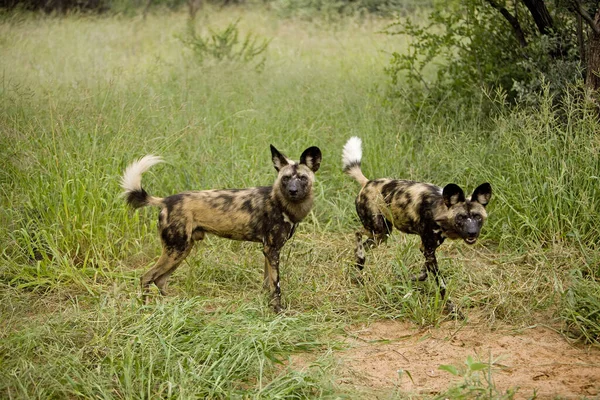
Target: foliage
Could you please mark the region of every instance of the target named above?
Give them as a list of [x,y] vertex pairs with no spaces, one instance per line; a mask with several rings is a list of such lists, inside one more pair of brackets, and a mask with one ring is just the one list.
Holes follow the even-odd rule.
[[[166,9],[172,11],[180,9],[186,5],[187,0],[7,0],[0,3],[0,9],[4,8],[12,10],[18,9],[22,10],[41,11],[48,13],[59,13],[63,14],[68,12],[121,13],[127,15],[131,15],[135,14],[144,8],[152,7]],[[213,0],[203,0],[203,2],[209,3],[213,3],[220,6],[239,3],[239,1]]]
[[209,28],[209,33],[206,37],[197,33],[193,21],[189,21],[187,35],[180,38],[184,45],[192,51],[196,61],[201,64],[205,63],[208,59],[219,62],[223,61],[245,63],[243,64],[254,62],[254,68],[257,70],[262,70],[266,61],[266,51],[270,41],[266,39],[260,39],[250,33],[241,40],[238,27],[239,19],[234,22],[230,23],[224,30],[218,31]]
[[[490,93],[501,92],[510,103],[525,101],[536,106],[538,97],[545,85],[556,100],[565,93],[569,86],[581,80],[581,61],[571,14],[565,9],[557,8],[556,31],[550,35],[540,35],[537,31],[533,20],[521,17],[520,23],[528,46],[522,46],[515,36],[510,24],[488,2],[480,0],[460,0],[449,6],[437,8],[431,12],[427,24],[414,23],[410,18],[403,18],[388,26],[384,32],[390,35],[404,35],[411,39],[408,51],[394,52],[386,71],[392,81],[392,94],[414,99],[413,104],[417,107],[428,104],[435,108],[441,105],[450,109],[462,102],[476,106],[483,100],[482,91]],[[527,15],[527,10],[520,1],[515,3],[518,15]]]
[[287,18],[292,17],[298,17],[306,19],[311,19],[315,18],[335,20],[343,16],[351,16],[365,14],[371,14],[387,16],[391,16],[413,12],[422,7],[427,7],[432,5],[435,0],[329,0],[272,0],[271,5],[275,10],[279,16]]
[[[220,7],[234,5],[248,5],[268,3],[280,16],[312,18],[325,17],[332,18],[351,15],[362,14],[394,15],[398,13],[412,12],[421,7],[430,6],[436,0],[301,0],[297,1],[286,0],[204,0],[202,2],[211,5]],[[137,13],[144,9],[146,13],[148,8],[175,10],[185,7],[188,0],[28,0],[22,1],[8,0],[0,4],[0,8],[15,9],[40,10],[49,13],[54,12],[59,13],[74,12],[92,12],[101,13],[105,12],[122,13],[129,15]]]
[[514,389],[507,390],[505,393],[501,392],[496,388],[492,378],[492,372],[497,361],[492,360],[490,354],[490,360],[486,363],[476,361],[469,355],[465,361],[464,366],[444,365],[440,365],[439,369],[458,377],[462,377],[463,381],[436,398],[443,399],[449,398],[456,399],[513,399],[516,393]]

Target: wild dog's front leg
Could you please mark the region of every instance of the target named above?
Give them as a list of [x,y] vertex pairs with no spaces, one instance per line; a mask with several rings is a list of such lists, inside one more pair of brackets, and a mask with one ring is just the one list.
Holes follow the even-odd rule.
[[[428,247],[431,248],[433,245],[433,259],[435,263],[437,271],[437,262],[435,259],[435,250],[443,243],[445,239],[442,235],[441,232],[433,231],[432,238],[426,239],[422,239],[420,246],[420,250],[425,256],[425,243],[427,242]],[[423,281],[427,278],[429,269],[426,262],[419,275],[413,277],[413,280]]]
[[[435,278],[440,291],[441,298],[444,299],[446,295],[446,286],[442,276],[440,275],[436,257],[435,252],[436,248],[428,247],[430,248],[425,247],[423,253],[425,257],[425,265],[420,275],[417,279],[424,280],[427,276],[428,271],[433,274]],[[424,275],[425,278],[420,279]]]
[[271,303],[276,313],[281,312],[281,296],[279,272],[280,247],[276,246],[265,245],[263,252],[265,256],[264,285],[264,287],[269,289],[271,293]]
[[[437,260],[435,254],[437,248],[443,241],[443,237],[440,241],[436,239],[432,240],[426,238],[422,238],[422,250],[426,260],[425,265],[420,276],[416,279],[425,280],[420,278],[424,275],[426,279],[428,271],[435,276],[436,282],[440,292],[441,299],[446,299],[446,285],[439,271]],[[448,313],[458,318],[463,319],[464,317],[451,300],[447,299],[445,308]]]

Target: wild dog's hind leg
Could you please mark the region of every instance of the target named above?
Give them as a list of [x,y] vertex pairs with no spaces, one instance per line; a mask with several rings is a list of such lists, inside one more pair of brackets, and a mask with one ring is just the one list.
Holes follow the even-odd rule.
[[161,236],[163,244],[162,254],[154,266],[141,277],[140,281],[142,292],[142,299],[145,303],[149,285],[154,282],[162,295],[166,294],[165,288],[167,279],[188,255],[194,245],[191,239],[191,235],[187,235],[184,231],[167,228],[161,231]]
[[356,268],[362,271],[364,268],[365,263],[366,259],[365,249],[362,240],[363,232],[358,230],[355,234],[356,243],[355,254],[356,264]]
[[[168,269],[167,268],[157,271],[157,274],[161,274],[153,280],[159,290],[161,295],[166,296],[167,294],[166,290],[167,286],[167,280],[189,254],[193,246],[193,242],[191,242],[185,252],[177,256],[176,258]],[[166,273],[161,271],[166,270]]]
[[169,269],[154,280],[154,282],[160,291],[161,295],[166,296],[167,281],[171,274],[176,270],[179,265],[187,256],[191,250],[193,246],[193,241],[199,241],[204,239],[205,233],[201,228],[197,228],[192,232],[191,237],[193,240],[190,244],[186,254],[182,258],[180,262],[174,265]]
[[[388,233],[379,234],[375,234],[370,232],[362,231],[357,231],[355,235],[356,241],[356,248],[355,250],[356,266],[361,272],[364,268],[366,260],[366,251],[374,248],[378,246],[386,241],[389,235]],[[363,234],[365,234],[369,237],[363,242],[362,239]]]
[[[356,251],[355,249],[356,266],[361,272],[364,268],[366,259],[366,250],[370,250],[378,246],[386,241],[392,231],[392,224],[381,215],[374,215],[369,212],[363,214],[359,213],[364,228],[361,231],[357,231],[355,235],[356,241]],[[362,236],[365,235],[369,237],[362,243]]]

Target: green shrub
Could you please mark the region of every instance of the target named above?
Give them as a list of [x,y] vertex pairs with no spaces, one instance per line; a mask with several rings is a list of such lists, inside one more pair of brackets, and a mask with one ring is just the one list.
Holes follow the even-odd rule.
[[209,34],[205,36],[198,34],[192,21],[189,24],[186,36],[180,38],[184,45],[191,50],[197,62],[201,64],[209,60],[220,62],[227,61],[248,64],[255,61],[254,68],[261,71],[266,61],[266,51],[270,41],[266,39],[260,39],[250,33],[241,39],[238,27],[239,19],[234,22],[230,23],[225,29],[218,31],[209,28]]
[[526,17],[527,10],[521,2],[515,5],[520,16],[520,23],[526,45],[520,43],[509,23],[488,2],[477,0],[461,0],[435,8],[430,14],[428,23],[424,25],[412,22],[411,18],[402,18],[387,27],[385,34],[407,36],[410,41],[408,51],[394,52],[386,72],[391,78],[391,95],[408,98],[419,110],[426,104],[437,110],[441,106],[452,110],[459,104],[468,109],[471,105],[479,108],[487,96],[481,92],[494,93],[498,92],[511,103],[526,101],[537,106],[538,96],[546,86],[554,98],[559,99],[571,85],[581,80],[581,57],[576,41],[576,31],[570,22],[568,12],[562,8],[555,22],[554,31],[549,34],[539,34],[532,19]]

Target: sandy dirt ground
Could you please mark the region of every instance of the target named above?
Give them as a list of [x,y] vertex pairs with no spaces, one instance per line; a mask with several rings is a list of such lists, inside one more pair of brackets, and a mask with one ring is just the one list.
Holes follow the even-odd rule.
[[543,326],[535,326],[517,331],[506,329],[490,330],[472,322],[463,326],[454,322],[443,323],[440,328],[419,330],[412,324],[395,321],[384,321],[362,326],[356,326],[347,331],[347,348],[334,356],[339,363],[340,385],[366,393],[373,398],[388,398],[395,392],[427,397],[441,393],[464,379],[439,369],[440,365],[464,366],[468,356],[478,361],[485,362],[493,361],[492,377],[495,388],[502,393],[511,388],[518,388],[515,398],[524,399],[536,396],[540,399],[553,398],[600,398],[600,348],[570,344],[560,333]]

